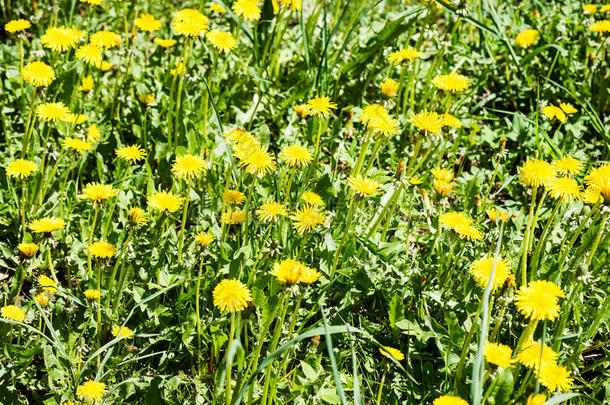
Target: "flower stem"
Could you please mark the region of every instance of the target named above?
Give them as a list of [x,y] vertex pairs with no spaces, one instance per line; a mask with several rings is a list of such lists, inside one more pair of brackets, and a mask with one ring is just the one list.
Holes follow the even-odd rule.
[[[89,246],[92,244],[97,220],[99,209],[96,204],[94,211],[95,209],[90,229],[89,240]],[[88,268],[89,272],[89,276],[90,278],[93,276],[92,271],[91,255],[89,251],[89,249],[87,249]]]
[[181,265],[182,263],[182,254],[184,239],[184,232],[188,211],[190,200],[190,184],[187,180],[186,185],[186,197],[183,209],[182,220],[180,232],[179,236],[178,253],[178,260]]
[[21,155],[21,158],[25,158],[29,145],[29,140],[31,131],[34,125],[35,117],[33,117],[34,108],[35,102],[38,96],[37,87],[34,87],[33,93],[30,104],[29,109],[28,117],[26,122],[25,133],[23,140]]
[[355,213],[360,203],[361,199],[354,197],[351,201],[347,219],[346,224],[342,238],[339,245],[336,250],[333,262],[330,273],[330,281],[333,281],[336,270],[343,246],[346,241],[351,229],[352,221]]
[[[227,357],[227,364],[225,386],[225,405],[231,405],[231,377],[232,359]],[[231,312],[231,321],[229,337],[227,349],[230,350],[233,342],[235,331],[235,312]]]
[[535,186],[532,191],[532,196],[531,201],[525,233],[523,239],[522,247],[521,268],[521,272],[522,286],[527,285],[527,260],[529,235],[531,230],[534,209],[537,191],[537,186]]

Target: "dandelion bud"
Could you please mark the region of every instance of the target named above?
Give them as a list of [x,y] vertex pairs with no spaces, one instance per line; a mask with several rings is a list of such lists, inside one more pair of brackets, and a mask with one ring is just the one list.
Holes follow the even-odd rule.
[[499,145],[500,149],[500,153],[502,153],[504,150],[507,140],[507,138],[506,137],[502,137],[501,136]]
[[405,168],[405,164],[404,160],[401,160],[397,165],[396,172],[395,176],[397,179],[401,177],[401,175]]
[[35,296],[35,298],[36,300],[41,307],[44,307],[48,304],[49,300],[49,299],[46,293],[44,292],[42,292]]

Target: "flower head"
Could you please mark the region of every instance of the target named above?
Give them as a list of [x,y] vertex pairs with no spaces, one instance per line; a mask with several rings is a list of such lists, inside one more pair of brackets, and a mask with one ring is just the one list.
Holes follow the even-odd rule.
[[25,311],[21,308],[17,306],[13,305],[7,305],[9,306],[4,306],[0,309],[0,313],[3,318],[19,322],[24,322],[26,315]]
[[563,110],[560,108],[551,104],[542,108],[542,113],[550,120],[554,119],[552,118],[557,118],[560,122],[565,123],[566,121],[566,116]]
[[205,161],[200,157],[195,155],[189,154],[185,154],[187,155],[178,156],[175,161],[173,165],[171,170],[174,175],[181,179],[188,180],[199,178],[207,166]]
[[590,31],[594,32],[605,33],[610,32],[610,20],[602,20],[595,23],[590,26]]
[[168,48],[176,44],[177,41],[173,39],[167,39],[159,38],[155,38],[154,41],[154,43],[164,48]]
[[238,41],[230,32],[226,32],[214,29],[208,33],[207,38],[215,49],[225,53],[234,49],[237,47]]
[[222,213],[221,218],[221,223],[231,225],[241,224],[241,223],[245,222],[246,216],[246,212],[243,210],[233,210]]
[[55,78],[55,73],[53,68],[43,62],[36,61],[27,64],[22,71],[22,76],[25,81],[32,85],[36,87],[48,87]]
[[603,198],[600,191],[596,188],[591,186],[588,186],[584,191],[582,195],[582,201],[587,204],[593,204],[602,203],[604,199]]
[[437,398],[433,401],[433,405],[469,405],[468,402],[459,397],[455,396],[450,396],[444,395]]
[[338,108],[336,104],[332,102],[330,98],[326,96],[317,96],[312,98],[307,101],[307,105],[309,112],[309,114],[319,116],[325,117],[330,114],[331,110]]
[[263,175],[272,172],[275,168],[275,160],[273,156],[267,152],[266,148],[262,147],[256,147],[248,151],[244,149],[238,155],[241,160],[239,164],[242,167],[249,173],[255,175]]
[[256,214],[261,221],[268,222],[274,222],[281,216],[287,216],[288,213],[284,206],[277,202],[271,201],[263,204],[256,212]]
[[585,182],[588,186],[597,190],[602,194],[605,199],[610,199],[610,164],[606,163],[596,168],[592,168],[589,172],[585,178]]
[[390,78],[387,78],[387,79],[380,83],[380,88],[383,95],[389,98],[390,98],[394,97],[397,93],[399,87],[399,83]]
[[79,47],[76,52],[76,58],[84,62],[89,65],[100,68],[102,61],[102,48],[96,44],[90,43]]
[[552,163],[556,171],[561,175],[571,177],[579,173],[582,169],[583,163],[571,156],[566,156],[556,160]]
[[515,39],[515,43],[519,46],[523,48],[527,47],[531,45],[538,39],[539,35],[539,31],[532,29],[527,30],[523,31],[518,34]]
[[31,27],[31,23],[29,21],[22,19],[15,19],[17,20],[12,20],[7,23],[6,23],[4,27],[6,32],[13,33],[25,30]]
[[299,168],[307,165],[311,162],[313,157],[309,150],[305,147],[297,144],[293,144],[287,146],[282,149],[279,155],[280,160],[284,161],[290,166],[294,168]]
[[318,194],[311,191],[304,191],[300,198],[308,204],[316,206],[324,206],[324,202],[320,196]]
[[398,121],[392,119],[384,107],[378,104],[372,104],[365,107],[360,114],[359,119],[362,123],[366,124],[369,129],[386,134],[386,135],[398,133]]
[[121,42],[121,37],[120,35],[110,31],[103,30],[95,33],[91,35],[90,39],[90,43],[104,49],[109,49],[115,47],[120,46]]
[[593,4],[585,4],[584,6],[583,4],[583,9],[584,13],[589,14],[594,14],[597,10],[597,5]]
[[129,328],[125,326],[121,327],[117,325],[112,328],[111,332],[114,337],[117,337],[127,339],[133,339],[134,335],[135,335],[133,331]]
[[505,222],[509,220],[511,216],[509,212],[505,211],[496,208],[492,208],[488,210],[487,209],[487,214],[490,220],[495,222],[500,221]]
[[447,182],[451,182],[452,181],[454,177],[454,173],[445,168],[442,168],[438,167],[431,170],[431,171],[435,179],[441,181]]
[[515,304],[519,312],[530,319],[537,320],[553,320],[559,315],[560,307],[557,300],[566,296],[561,288],[552,282],[542,280],[538,280],[529,283],[529,284],[520,288],[515,295]]
[[148,220],[146,213],[142,208],[138,207],[131,207],[129,211],[129,221],[134,225],[144,225]]
[[379,349],[380,353],[386,357],[390,359],[394,359],[398,361],[402,361],[405,357],[403,353],[397,349],[387,346],[383,346],[383,347]]
[[170,191],[159,191],[148,197],[147,201],[149,206],[156,209],[160,211],[164,211],[169,213],[174,212],[180,209],[183,202],[183,198],[179,196],[175,195]]
[[178,11],[172,20],[172,30],[177,34],[188,37],[202,37],[208,28],[208,18],[203,15],[199,10],[192,8],[189,8]]
[[537,159],[528,159],[521,168],[519,178],[528,186],[536,187],[548,184],[555,179],[555,170],[554,166],[547,162]]
[[101,292],[98,290],[93,289],[89,289],[84,292],[85,297],[90,300],[94,300],[100,298],[101,296]]
[[[485,257],[480,259],[479,259],[474,262],[470,271],[474,279],[481,287],[485,288],[487,285],[490,279],[495,259],[494,257]],[[510,274],[510,261],[501,257],[498,257],[496,265],[492,287],[494,289],[502,286]]]
[[46,30],[44,35],[41,36],[40,40],[42,45],[46,48],[51,49],[56,52],[64,52],[76,46],[81,37],[81,32],[73,28],[69,28],[64,26],[58,27],[51,27]]
[[196,235],[195,238],[200,247],[206,247],[212,243],[214,239],[212,235],[203,231],[202,231]]
[[307,204],[302,208],[295,210],[290,217],[293,221],[293,226],[301,235],[312,231],[318,226],[324,224],[327,219],[325,211],[318,206]]
[[257,4],[257,0],[237,0],[232,4],[232,9],[236,15],[250,21],[254,21],[259,20],[261,15],[261,11]]
[[33,243],[20,243],[17,247],[18,250],[24,255],[28,257],[32,257],[33,256],[37,253],[39,249],[37,244]]
[[309,107],[308,108],[307,104],[301,104],[299,105],[295,105],[294,108],[295,111],[300,118],[304,118],[308,116],[310,112]]
[[435,180],[433,183],[433,187],[436,192],[440,195],[442,196],[446,196],[450,194],[453,189],[453,185],[449,182],[448,182],[441,180]]
[[453,72],[447,75],[440,75],[436,77],[432,80],[432,84],[439,89],[455,93],[462,91],[466,89],[470,86],[471,82],[469,78],[456,72]]
[[135,23],[136,27],[141,30],[150,32],[159,30],[161,27],[161,21],[155,18],[153,15],[146,13],[136,18]]
[[442,128],[444,123],[443,116],[435,112],[428,112],[426,109],[416,114],[411,113],[410,117],[408,121],[420,130],[434,134],[438,134]]
[[274,264],[271,274],[275,276],[278,282],[283,283],[292,284],[301,283],[299,282],[311,283],[317,280],[322,275],[317,271],[310,268],[302,263],[289,258]]
[[82,399],[87,400],[98,401],[103,397],[106,392],[106,384],[100,382],[94,381],[87,381],[77,387],[77,395]]
[[45,275],[40,275],[37,280],[39,284],[40,284],[44,291],[51,293],[55,293],[57,289],[57,282]]
[[100,202],[116,195],[116,190],[110,185],[103,184],[94,182],[88,184],[83,188],[81,197],[88,199],[95,202]]
[[502,344],[497,343],[487,342],[484,348],[484,353],[486,361],[497,366],[506,368],[511,367],[512,361],[512,350],[509,346]]
[[563,201],[561,202],[569,203],[575,200],[580,200],[582,195],[582,191],[580,186],[573,178],[567,177],[557,177],[546,185],[548,192],[551,197]]
[[420,58],[424,55],[412,47],[396,51],[392,53],[388,56],[388,61],[396,65],[400,65],[404,61],[411,61],[417,58]]
[[539,368],[540,362],[541,360],[543,365],[550,362],[554,363],[558,357],[558,354],[547,345],[541,346],[543,344],[533,341],[532,339],[528,339],[522,347],[516,354],[516,360],[526,367],[533,369]]
[[241,204],[244,200],[245,202],[245,197],[244,193],[240,192],[241,191],[228,189],[223,192],[223,196],[222,197],[224,202],[228,204],[235,205]]
[[567,114],[573,114],[579,111],[575,108],[569,103],[565,103],[561,102],[559,106],[564,113]]
[[81,124],[87,121],[88,119],[87,115],[85,114],[74,114],[70,113],[62,120],[65,122],[77,125]]
[[88,75],[88,76],[83,77],[81,84],[79,87],[80,91],[87,92],[92,90],[94,86],[94,81],[92,75]]
[[78,138],[67,138],[62,141],[62,145],[63,147],[68,149],[72,149],[79,153],[81,153],[84,151],[91,150],[93,146],[89,143],[82,140]]
[[32,222],[28,225],[30,229],[34,232],[39,233],[49,233],[61,229],[65,226],[65,222],[63,219],[55,217],[45,217],[40,219],[39,219]]
[[132,146],[127,146],[115,149],[115,153],[117,157],[128,162],[129,163],[133,163],[144,158],[145,154],[145,150],[138,145],[130,145]]
[[439,219],[442,224],[447,227],[455,231],[462,238],[471,240],[476,239],[482,239],[482,235],[478,229],[472,225],[474,221],[469,217],[465,214],[461,212],[448,212],[441,215]]
[[37,170],[37,166],[34,162],[24,159],[17,159],[7,165],[6,169],[6,173],[9,177],[18,178],[24,179],[28,177]]
[[49,297],[46,292],[41,292],[34,297],[36,301],[41,307],[45,307],[48,303],[49,301]]
[[210,11],[218,13],[226,13],[227,11],[224,7],[217,3],[212,3],[210,6]]
[[116,251],[115,247],[111,244],[107,242],[103,241],[98,241],[91,244],[88,248],[88,252],[93,256],[97,258],[108,258],[114,255],[115,251]]
[[450,127],[461,128],[462,124],[460,120],[456,117],[451,114],[447,113],[446,113],[442,115],[443,119],[443,126]]
[[247,307],[253,300],[250,291],[247,286],[237,279],[224,279],[213,289],[213,303],[221,312],[232,312],[241,311]]
[[377,194],[381,185],[375,181],[369,178],[365,177],[360,174],[348,177],[348,184],[352,190],[362,197],[367,196],[373,196]]
[[[540,371],[538,376],[541,384],[547,388],[550,392],[559,391],[569,391],[573,383],[570,371],[566,367],[557,365],[555,362],[547,362],[541,366]],[[536,372],[538,374],[537,369]]]

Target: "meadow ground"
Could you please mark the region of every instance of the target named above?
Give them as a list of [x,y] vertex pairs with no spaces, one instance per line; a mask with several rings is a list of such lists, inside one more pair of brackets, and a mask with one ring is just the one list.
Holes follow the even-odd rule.
[[0,404],[334,404],[533,405],[610,403],[609,317],[610,112],[609,70],[610,5],[563,1],[239,0],[234,1],[1,0],[0,138]]

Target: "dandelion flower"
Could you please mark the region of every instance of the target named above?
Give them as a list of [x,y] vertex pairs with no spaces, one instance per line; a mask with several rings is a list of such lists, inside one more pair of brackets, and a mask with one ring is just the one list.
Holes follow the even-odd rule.
[[517,35],[515,39],[515,43],[519,46],[523,48],[527,47],[531,45],[538,39],[539,35],[539,31],[532,29],[527,30],[523,31]]
[[443,214],[440,217],[440,223],[449,228],[454,229],[460,226],[465,226],[472,225],[474,221],[469,216],[464,213],[451,211]]
[[404,49],[399,50],[392,53],[388,57],[388,62],[392,63],[395,65],[400,65],[404,61],[411,61],[417,58],[421,58],[423,56],[422,53],[411,47],[410,48]]
[[431,171],[435,179],[441,181],[447,182],[451,182],[453,180],[454,176],[453,172],[452,172],[447,169],[438,167],[431,170]]
[[138,100],[144,104],[148,105],[149,104],[153,103],[155,100],[155,96],[154,96],[150,94],[139,94],[138,96]]
[[154,41],[154,43],[166,49],[176,44],[177,42],[176,40],[172,39],[155,38]]
[[4,306],[0,309],[0,313],[3,318],[19,322],[24,322],[26,315],[25,311],[21,308],[17,306],[13,305],[7,305],[9,306]]
[[208,28],[208,19],[199,10],[192,8],[189,8],[178,11],[172,20],[172,30],[177,34],[188,37],[202,37]]
[[383,346],[383,347],[379,349],[380,353],[386,357],[390,359],[394,359],[398,361],[402,361],[405,357],[403,353],[397,349],[387,346]]
[[82,399],[87,400],[98,401],[103,397],[106,392],[106,384],[100,382],[94,381],[87,381],[77,387],[77,396]]
[[93,256],[97,258],[108,258],[114,255],[115,251],[116,251],[115,247],[111,244],[107,242],[103,241],[98,241],[91,244],[88,248],[88,252]]
[[76,52],[76,58],[84,62],[89,65],[100,68],[102,61],[102,48],[97,45],[93,44],[86,44],[78,48]]
[[533,341],[532,339],[528,339],[522,347],[521,350],[516,353],[516,360],[523,365],[531,369],[538,369],[541,360],[543,364],[550,363],[554,363],[558,357],[558,354],[547,345],[541,346],[543,344]]
[[78,138],[67,138],[62,141],[62,146],[65,148],[72,149],[78,152],[78,153],[82,153],[84,151],[91,150],[93,146],[89,143],[82,140]]
[[307,266],[302,263],[292,259],[288,258],[280,262],[276,262],[273,267],[271,274],[276,277],[277,281],[281,283],[294,284],[299,282],[303,273],[305,273]]
[[573,114],[579,111],[573,107],[570,103],[560,103],[559,107],[560,107],[562,111],[566,114]]
[[287,216],[288,212],[283,205],[277,202],[272,201],[263,204],[260,209],[256,210],[256,214],[261,221],[268,222],[273,222],[277,220],[279,216]]
[[92,75],[89,75],[83,78],[80,86],[79,87],[80,91],[87,92],[92,90],[94,86],[94,81]]
[[210,11],[218,13],[226,13],[227,11],[226,9],[219,4],[217,3],[212,3],[210,6]]
[[22,71],[22,76],[25,81],[32,85],[36,87],[48,87],[55,78],[55,73],[53,68],[43,62],[36,61],[27,64]]
[[177,62],[175,66],[177,66],[174,68],[169,70],[171,75],[183,74],[185,71],[185,67],[184,63],[180,62]]
[[599,191],[606,199],[610,199],[610,164],[606,163],[596,168],[592,168],[589,172],[585,178],[585,182],[588,186],[593,188]]
[[229,32],[225,32],[215,29],[208,32],[207,38],[215,49],[222,52],[228,52],[236,48],[238,43],[237,39]]
[[529,283],[529,284],[520,288],[515,294],[515,304],[519,312],[528,318],[534,320],[553,320],[559,315],[560,307],[558,303],[558,298],[565,297],[563,290],[555,284],[548,281],[538,280]]
[[79,125],[87,121],[88,119],[87,115],[85,114],[74,114],[70,113],[62,120],[65,122],[77,125]]
[[586,4],[584,5],[583,6],[583,11],[588,14],[593,14],[595,13],[597,9],[597,5],[593,4]]
[[37,170],[37,166],[34,162],[24,159],[17,159],[7,165],[6,169],[6,173],[9,177],[16,178],[24,179],[28,177]]
[[119,34],[109,31],[104,30],[95,33],[91,35],[90,39],[90,43],[101,48],[105,49],[109,49],[120,46],[121,42],[121,37]]
[[363,197],[366,196],[373,196],[377,194],[380,187],[380,184],[373,180],[365,177],[359,174],[349,177],[347,181],[349,186],[353,190],[359,195]]
[[308,204],[316,206],[324,206],[324,203],[321,197],[317,194],[311,191],[304,191],[300,198]]
[[552,182],[555,178],[555,170],[554,166],[547,162],[537,159],[528,159],[520,170],[519,178],[528,186],[538,187],[539,186],[543,186]]
[[100,139],[101,137],[101,133],[97,125],[95,124],[91,124],[88,128],[86,134],[86,138],[88,142],[94,142]]
[[257,4],[257,0],[237,0],[232,4],[232,9],[237,16],[245,18],[246,20],[253,21],[259,20],[261,15],[261,11]]
[[469,405],[468,402],[459,397],[455,396],[450,396],[444,395],[437,398],[433,401],[433,405]]
[[434,134],[438,134],[443,126],[443,116],[435,112],[429,112],[424,110],[416,114],[411,113],[410,117],[408,121],[420,130]]
[[183,198],[179,196],[175,195],[170,191],[159,191],[148,197],[148,205],[160,211],[164,211],[169,213],[174,212],[180,209],[183,202]]
[[80,31],[63,26],[58,27],[51,27],[46,30],[44,35],[42,35],[40,39],[41,43],[44,47],[60,53],[65,52],[70,49],[75,47],[80,39]]
[[99,65],[100,70],[105,71],[103,72],[110,70],[112,68],[112,64],[110,62],[106,61],[102,61],[100,67]]
[[225,203],[234,205],[241,204],[244,200],[245,202],[245,195],[241,192],[237,190],[232,190],[228,189],[223,192],[223,197],[222,195],[223,200]]
[[45,292],[54,293],[57,291],[57,283],[52,279],[45,275],[40,275],[37,280]]
[[18,250],[24,255],[28,257],[32,257],[33,256],[37,253],[39,249],[37,244],[33,243],[20,243],[17,247]]
[[554,161],[553,160],[553,165],[556,171],[561,175],[571,177],[579,173],[582,169],[583,164],[578,160],[570,156],[566,156],[562,158]]
[[610,20],[602,20],[595,23],[590,26],[590,31],[595,32],[603,33],[607,33],[610,32]]
[[22,19],[15,19],[17,20],[12,20],[5,24],[4,28],[6,29],[4,30],[10,33],[13,33],[25,30],[31,27],[31,23],[29,21]]
[[610,11],[610,5],[608,4],[601,6],[600,11],[599,9],[600,13],[602,13]]
[[148,220],[146,213],[142,208],[138,207],[131,207],[128,214],[129,220],[133,225],[141,225],[145,224]]
[[547,106],[542,109],[542,113],[550,120],[554,119],[552,118],[557,118],[560,122],[565,123],[566,121],[566,116],[563,110],[562,109],[551,104]]
[[[472,266],[470,272],[474,279],[481,287],[485,288],[489,282],[493,268],[495,257],[485,257],[475,261]],[[502,286],[510,274],[510,261],[501,257],[498,257],[494,275],[494,279],[492,287],[494,289]]]
[[130,145],[132,146],[127,146],[115,149],[115,153],[117,157],[130,163],[133,163],[144,158],[146,152],[138,145]]
[[146,13],[136,18],[135,23],[136,27],[141,30],[151,32],[156,31],[160,29],[162,25],[160,20],[156,19],[153,15]]
[[246,215],[245,211],[241,210],[233,210],[235,211],[230,211],[222,213],[221,218],[221,223],[232,225],[240,224],[244,222],[245,222],[246,216]]
[[280,160],[284,161],[290,166],[294,168],[299,168],[308,165],[312,160],[312,156],[310,152],[306,147],[297,144],[293,144],[287,146],[282,149],[279,155]]
[[332,102],[330,98],[326,96],[317,96],[312,98],[307,101],[307,106],[310,114],[325,117],[331,113],[331,111],[337,108],[336,104]]
[[570,371],[566,367],[557,365],[555,362],[549,362],[542,365],[539,372],[539,382],[551,392],[560,391],[569,391],[573,383]]
[[37,302],[41,307],[45,307],[48,303],[49,302],[49,298],[47,294],[45,292],[41,292],[34,297]]
[[274,157],[267,152],[266,148],[261,147],[257,147],[252,150],[244,156],[242,156],[242,160],[239,165],[245,168],[246,172],[247,172],[253,175],[264,175],[271,172],[275,169],[275,161]]
[[447,75],[440,75],[436,77],[432,80],[432,84],[437,88],[446,91],[452,92],[454,93],[462,91],[466,89],[470,86],[471,82],[469,78],[456,72],[453,72]]
[[310,267],[306,267],[304,271],[301,274],[299,281],[302,284],[311,284],[318,280],[321,276],[320,272]]
[[453,185],[451,183],[441,180],[435,180],[433,184],[434,189],[438,194],[442,196],[446,196],[450,194],[453,189]]
[[232,312],[241,311],[247,307],[253,300],[250,291],[247,286],[237,279],[224,279],[213,289],[213,304],[222,312]]
[[366,124],[368,128],[372,129],[375,131],[381,132],[385,134],[394,134],[398,132],[398,122],[390,117],[390,116],[383,106],[376,104],[372,104],[365,107],[360,114],[359,119],[362,123]]
[[279,0],[279,3],[284,6],[288,6],[290,7],[292,11],[300,11],[302,6],[302,4],[301,0]]
[[496,222],[499,220],[503,222],[505,222],[509,220],[511,216],[509,212],[505,211],[496,208],[492,208],[486,211],[490,220]]
[[80,0],[81,2],[90,4],[91,5],[101,5],[103,0]]
[[453,127],[457,128],[461,128],[462,124],[460,120],[456,117],[448,113],[444,113],[442,117],[443,117],[443,126]]
[[187,155],[178,156],[175,161],[171,169],[172,173],[179,178],[189,181],[200,177],[206,167],[206,163],[201,157],[190,154],[185,154]]
[[582,197],[582,201],[587,204],[594,204],[601,203],[603,202],[603,198],[599,190],[594,187],[588,186],[583,193]]
[[99,290],[93,289],[89,289],[84,292],[85,297],[90,300],[95,300],[101,297],[101,293]]
[[380,88],[383,95],[389,98],[390,98],[394,97],[397,93],[399,87],[399,83],[390,78],[388,78],[380,84]]
[[325,212],[320,207],[307,204],[303,208],[295,210],[290,217],[293,221],[293,226],[301,235],[310,232],[318,226],[324,224],[327,219]]
[[28,225],[31,230],[36,233],[49,233],[61,229],[65,226],[65,222],[63,219],[55,217],[46,217],[39,219],[32,222]]
[[195,238],[200,247],[206,247],[212,243],[214,239],[212,235],[203,231],[199,233],[198,233]]
[[461,238],[469,240],[481,240],[483,236],[482,235],[480,231],[475,227],[472,225],[469,225],[465,226],[459,226],[455,228],[455,230]]
[[567,177],[558,177],[553,180],[546,185],[549,195],[553,198],[560,200],[565,203],[570,203],[575,200],[580,200],[582,195],[582,191],[580,186],[573,178]]
[[502,344],[487,342],[484,348],[484,353],[486,361],[499,367],[507,368],[511,367],[512,362],[512,350],[509,346]]
[[81,198],[85,198],[98,203],[103,201],[116,195],[116,190],[110,185],[98,183],[93,182],[86,185],[83,189],[82,193]]
[[524,405],[543,405],[546,401],[546,395],[544,394],[531,394],[528,398],[526,404]]
[[295,111],[300,118],[304,118],[308,116],[310,112],[309,107],[305,104],[301,104],[299,105],[295,105],[294,108]]
[[135,335],[133,331],[129,328],[125,326],[121,327],[117,325],[112,328],[111,332],[114,337],[117,337],[127,339],[133,339],[134,335]]

